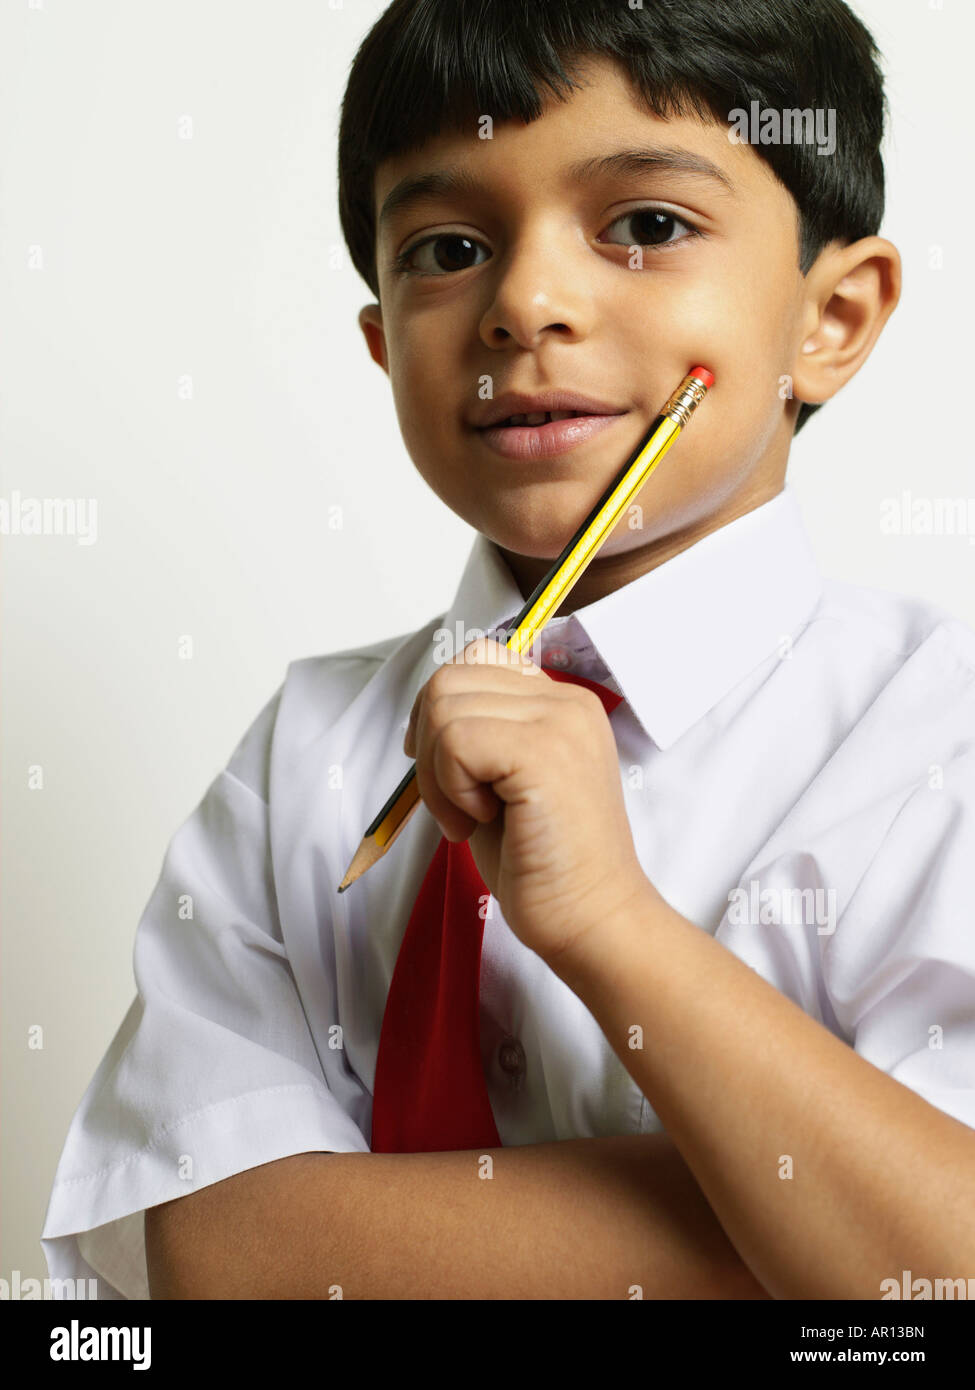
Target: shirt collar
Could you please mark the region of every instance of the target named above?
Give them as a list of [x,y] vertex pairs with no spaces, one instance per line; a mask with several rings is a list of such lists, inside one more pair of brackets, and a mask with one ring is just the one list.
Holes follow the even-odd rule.
[[[755,668],[774,653],[806,623],[824,586],[795,495],[788,483],[774,498],[709,534],[658,567],[591,604],[576,610],[573,616],[607,666],[644,731],[662,750],[671,746]],[[481,632],[507,626],[525,603],[504,558],[494,543],[478,534],[451,606],[442,620],[455,655]]]

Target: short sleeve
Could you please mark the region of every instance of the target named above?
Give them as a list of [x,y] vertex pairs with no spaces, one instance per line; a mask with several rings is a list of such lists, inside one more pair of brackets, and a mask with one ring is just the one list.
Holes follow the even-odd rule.
[[369,1143],[349,1112],[328,1087],[287,955],[278,918],[271,862],[266,772],[280,690],[266,706],[167,849],[158,881],[136,931],[133,962],[137,993],[72,1120],[57,1169],[41,1239],[51,1280],[97,1279],[96,1296],[103,1299],[149,1299],[143,1219],[146,1208],[177,1198],[256,1166],[304,1151],[369,1152]]
[[944,1112],[975,1129],[975,911],[972,904],[975,867],[975,749],[967,748],[942,766],[933,763],[926,778],[908,796],[853,895],[824,954],[824,974],[833,1009],[856,1052]]

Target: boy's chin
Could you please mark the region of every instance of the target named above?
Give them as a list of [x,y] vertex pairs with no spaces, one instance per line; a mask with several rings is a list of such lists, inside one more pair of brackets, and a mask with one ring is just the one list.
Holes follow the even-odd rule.
[[[502,527],[495,533],[484,532],[502,550],[517,556],[549,566],[555,562],[579,528],[582,519],[576,516],[566,519],[563,527],[559,530],[549,518],[544,527],[527,530],[513,526]],[[620,536],[613,534],[606,538],[600,546],[597,555],[602,558],[638,547],[639,543],[629,531]]]
[[536,530],[528,532],[512,527],[504,528],[490,537],[500,549],[523,558],[551,565],[559,556],[579,525],[578,521],[565,532],[559,533],[547,529],[541,534]]

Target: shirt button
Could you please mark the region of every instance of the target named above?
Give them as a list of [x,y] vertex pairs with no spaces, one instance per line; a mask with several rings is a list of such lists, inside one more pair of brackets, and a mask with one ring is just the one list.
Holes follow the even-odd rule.
[[506,1075],[512,1088],[518,1088],[522,1083],[526,1069],[526,1054],[520,1040],[509,1036],[504,1038],[499,1047],[498,1060],[500,1068]]
[[566,647],[555,645],[547,647],[544,657],[544,664],[559,670],[565,670],[573,664],[572,654]]

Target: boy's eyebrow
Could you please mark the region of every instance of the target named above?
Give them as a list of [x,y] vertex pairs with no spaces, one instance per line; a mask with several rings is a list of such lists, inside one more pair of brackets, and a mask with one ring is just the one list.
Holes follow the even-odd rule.
[[[658,172],[676,173],[707,178],[717,181],[730,193],[735,194],[735,186],[721,168],[706,157],[678,147],[647,147],[621,150],[612,154],[585,159],[565,167],[562,172],[566,182],[590,182],[606,176],[633,177]],[[384,200],[378,219],[380,229],[396,213],[416,204],[451,195],[474,195],[483,189],[469,169],[451,166],[444,169],[407,177],[397,183]]]

